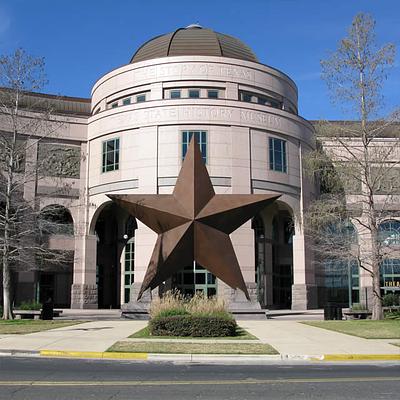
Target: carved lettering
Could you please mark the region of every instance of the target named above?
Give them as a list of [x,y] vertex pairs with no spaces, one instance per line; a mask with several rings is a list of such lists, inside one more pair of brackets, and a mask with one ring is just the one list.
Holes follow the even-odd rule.
[[241,110],[241,121],[249,123],[251,122],[260,124],[275,128],[279,128],[281,125],[281,118],[275,115],[272,115],[260,112],[251,111],[245,110]]

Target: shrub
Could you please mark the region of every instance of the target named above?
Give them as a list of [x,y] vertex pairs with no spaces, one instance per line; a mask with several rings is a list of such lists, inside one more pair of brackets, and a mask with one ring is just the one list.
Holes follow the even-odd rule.
[[217,316],[185,315],[174,315],[176,316],[164,317],[158,317],[150,320],[149,325],[150,333],[155,336],[182,336],[205,337],[216,337],[235,336],[237,327],[236,321],[232,318],[228,318]]
[[150,306],[150,315],[149,330],[151,335],[160,336],[192,336],[196,337],[229,336],[235,336],[237,326],[232,314],[227,309],[224,300],[214,297],[208,298],[201,292],[196,293],[192,298],[185,298],[179,291],[175,290],[164,293],[164,297],[153,300]]
[[383,296],[383,300],[382,302],[383,306],[387,307],[396,306],[400,305],[400,295],[399,295],[392,293],[388,293]]
[[228,312],[224,299],[216,297],[212,297],[208,298],[202,292],[198,292],[186,303],[186,308],[190,314],[194,315],[203,316],[218,316],[233,319],[232,314]]
[[42,308],[42,304],[38,302],[32,301],[29,301],[25,302],[21,302],[19,306],[15,308],[22,310],[39,310]]
[[151,318],[172,316],[175,315],[184,315],[189,314],[185,307],[185,300],[183,296],[176,290],[165,292],[162,298],[157,298],[152,301],[150,307],[149,313]]

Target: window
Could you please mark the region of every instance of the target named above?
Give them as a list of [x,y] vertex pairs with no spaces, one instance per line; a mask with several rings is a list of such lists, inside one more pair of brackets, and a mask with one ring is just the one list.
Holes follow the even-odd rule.
[[128,98],[123,99],[123,105],[127,105],[131,104],[131,99],[130,97]]
[[385,221],[379,225],[379,239],[383,244],[388,245],[400,245],[400,221],[394,220],[387,220],[389,221]]
[[189,92],[189,98],[199,98],[200,96],[200,91],[197,89],[190,89]]
[[384,293],[391,292],[395,290],[397,291],[400,287],[400,259],[384,259],[381,264],[380,271],[380,281],[381,289],[383,289]]
[[171,90],[170,94],[170,98],[172,99],[176,99],[181,98],[181,91],[179,90]]
[[218,97],[218,90],[208,90],[208,98],[210,98],[217,99]]
[[269,138],[269,160],[270,170],[287,173],[286,148],[286,141],[280,139],[274,138]]
[[111,104],[111,108],[117,108],[118,106],[118,102],[115,102]]
[[124,302],[127,303],[129,302],[130,298],[131,285],[134,283],[134,237],[130,238],[125,247],[125,258],[124,281]]
[[197,141],[200,147],[201,152],[204,163],[208,162],[207,161],[207,132],[205,131],[183,131],[182,134],[182,160],[183,160],[185,156],[191,139],[194,133]]
[[119,169],[119,138],[116,138],[103,142],[102,147],[102,172],[107,172],[117,170]]
[[252,100],[252,95],[248,93],[241,93],[241,100],[245,102],[251,102]]
[[145,102],[146,100],[146,95],[144,94],[140,94],[142,95],[137,95],[136,97],[136,101],[137,103],[141,102]]

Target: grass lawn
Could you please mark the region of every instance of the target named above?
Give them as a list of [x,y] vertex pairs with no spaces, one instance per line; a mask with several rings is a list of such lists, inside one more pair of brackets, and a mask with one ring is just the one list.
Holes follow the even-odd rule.
[[368,339],[400,339],[400,320],[390,320],[374,321],[370,320],[356,321],[351,320],[347,321],[312,321],[302,322],[303,324],[347,334]]
[[79,324],[86,321],[72,321],[64,320],[60,321],[54,320],[36,320],[22,319],[20,320],[0,320],[0,334],[25,334],[43,331],[57,328]]
[[211,339],[216,340],[221,339],[225,340],[229,339],[236,340],[257,340],[259,339],[242,328],[237,329],[238,336],[220,337],[188,337],[166,336],[151,336],[147,325],[146,327],[136,332],[129,336],[129,338],[135,338],[158,339],[200,339],[198,340],[205,339]]
[[194,354],[279,354],[276,350],[268,344],[256,343],[198,343],[168,342],[144,342],[118,341],[106,351],[111,352],[133,352],[156,353]]

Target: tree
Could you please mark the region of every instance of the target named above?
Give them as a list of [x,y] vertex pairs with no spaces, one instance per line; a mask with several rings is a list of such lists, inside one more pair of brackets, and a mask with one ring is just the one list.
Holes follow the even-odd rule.
[[[48,233],[57,228],[53,227],[66,222],[56,217],[59,210],[50,207],[44,214],[40,213],[35,190],[39,179],[47,174],[48,163],[54,155],[49,147],[44,146],[49,154],[37,156],[39,147],[49,138],[54,137],[62,127],[62,122],[53,117],[54,107],[46,98],[35,93],[46,83],[43,59],[30,56],[23,49],[18,49],[13,54],[0,57],[0,206],[0,244],[2,268],[3,298],[3,319],[12,319],[12,272],[36,268],[42,268],[51,263],[65,264],[71,257],[71,253],[50,249],[47,242]],[[54,187],[57,192],[65,190],[65,185],[57,182]]]
[[[338,49],[325,60],[321,61],[323,77],[327,84],[333,101],[350,114],[355,121],[329,122],[320,122],[316,127],[318,145],[316,150],[308,155],[305,163],[313,174],[317,174],[321,189],[321,196],[310,205],[306,217],[306,229],[313,240],[316,252],[320,259],[356,260],[360,268],[368,273],[372,280],[372,319],[383,319],[380,277],[380,265],[393,249],[383,240],[379,230],[379,225],[390,213],[394,209],[400,193],[400,140],[399,111],[395,111],[385,118],[380,117],[382,109],[382,86],[387,77],[387,68],[393,64],[395,56],[395,48],[393,44],[387,44],[379,48],[376,43],[375,34],[375,22],[370,15],[359,14],[354,17],[347,36],[339,42]],[[346,237],[350,221],[354,222],[358,229],[358,243],[350,242]]]

